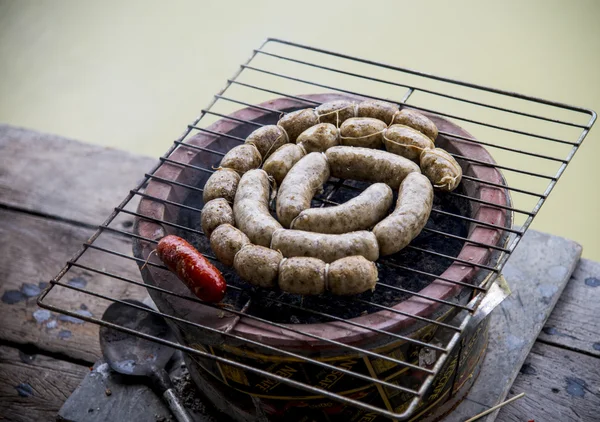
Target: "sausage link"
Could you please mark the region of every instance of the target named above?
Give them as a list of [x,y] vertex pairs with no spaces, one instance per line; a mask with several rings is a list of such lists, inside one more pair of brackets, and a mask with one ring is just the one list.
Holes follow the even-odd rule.
[[405,158],[389,152],[358,147],[338,146],[327,150],[325,154],[329,163],[331,176],[343,179],[349,179],[374,182],[382,182],[387,184],[393,189],[398,189],[402,181],[409,173],[414,172],[420,173],[419,166],[413,162]]
[[428,118],[422,114],[413,110],[407,109],[403,109],[398,113],[396,113],[393,119],[392,124],[396,123],[408,126],[413,128],[424,134],[433,141],[437,138],[438,130],[435,124]]
[[233,264],[235,255],[243,246],[251,243],[248,237],[242,232],[230,224],[222,224],[215,229],[210,237],[210,246],[215,255],[220,262],[228,266],[232,266]]
[[462,169],[456,160],[447,152],[439,147],[435,149],[425,150],[421,153],[420,162],[422,172],[426,175],[435,187],[445,191],[452,191],[458,186],[462,178]]
[[281,127],[287,133],[289,141],[295,143],[298,136],[308,128],[319,123],[317,113],[312,109],[304,109],[289,113],[282,117],[276,124]]
[[398,124],[394,124],[387,129],[383,135],[386,150],[392,153],[402,156],[418,163],[419,163],[421,154],[423,150],[436,148],[432,140],[419,131],[408,126]]
[[204,233],[209,239],[213,231],[219,226],[223,224],[234,224],[233,210],[225,198],[218,198],[210,201],[205,204],[202,210],[201,217],[201,226]]
[[374,290],[378,279],[378,271],[374,262],[369,261],[361,256],[351,256],[337,260],[330,264],[327,273],[327,287],[334,295],[353,295],[362,293],[369,290]]
[[310,153],[298,161],[289,172],[281,184],[277,197],[276,211],[280,222],[284,227],[289,227],[292,220],[302,211],[310,207],[311,201],[315,194],[329,178],[330,175],[329,166],[324,155],[320,153]]
[[433,190],[430,182],[424,175],[417,173],[410,173],[402,183],[399,190],[397,203],[394,211],[387,217],[374,227],[373,232],[377,239],[381,255],[389,255],[398,252],[409,244],[421,231],[426,224],[432,208],[433,198]]
[[388,125],[392,122],[394,115],[399,112],[399,107],[395,104],[387,102],[376,100],[367,100],[358,104],[357,113],[357,117],[369,117],[374,118],[380,120],[384,122]]
[[375,261],[379,255],[379,249],[375,235],[371,232],[367,231],[358,231],[342,234],[329,234],[315,233],[297,230],[277,230],[273,235],[271,244],[271,248],[279,251],[286,257],[305,256],[318,258],[326,262],[331,262],[344,257],[355,255],[363,255],[367,260]]
[[289,143],[282,146],[269,157],[263,164],[263,170],[265,170],[269,176],[273,177],[279,186],[289,171],[300,159],[306,155],[306,152],[302,146],[295,144]]
[[159,242],[156,250],[158,256],[168,269],[175,273],[196,296],[202,300],[209,302],[218,302],[222,300],[226,291],[226,282],[219,270],[215,267],[199,252],[190,244],[182,238],[173,235],[169,235],[162,238]]
[[203,192],[203,200],[205,204],[214,199],[219,198],[223,198],[230,203],[233,203],[238,184],[240,179],[240,175],[235,170],[227,168],[220,168],[211,175],[205,184]]
[[274,125],[267,125],[257,129],[246,138],[246,143],[254,145],[260,153],[263,161],[265,160],[280,147],[288,142],[287,134],[281,127]]
[[268,174],[263,170],[257,169],[248,171],[241,179],[236,194],[233,208],[236,225],[239,229],[247,235],[253,243],[264,246],[269,246],[273,232],[282,227],[270,213],[268,206],[270,185]]
[[266,288],[272,288],[276,286],[280,263],[283,258],[280,252],[261,246],[255,245],[246,245],[235,255],[234,262],[234,267],[240,277],[244,280],[254,285]]
[[378,119],[365,117],[357,117],[355,118],[351,118],[345,121],[340,128],[340,143],[343,145],[378,149],[383,145],[383,132],[387,126],[383,121]]
[[337,100],[328,102],[322,104],[315,109],[319,123],[330,123],[338,127],[346,120],[355,116],[356,110],[356,104],[346,100]]
[[333,125],[329,123],[320,123],[307,129],[299,135],[296,141],[297,144],[302,145],[307,153],[316,152],[323,152],[331,147],[339,144],[339,134],[337,128]]
[[384,183],[377,183],[370,186],[357,196],[346,202],[336,206],[321,208],[312,208],[302,211],[291,223],[292,229],[321,233],[340,234],[360,230],[365,230],[371,228],[386,216],[393,202],[393,196],[392,189]]
[[230,168],[236,171],[240,176],[252,169],[260,167],[262,160],[262,156],[256,147],[251,144],[243,144],[233,148],[221,159],[220,167]]
[[283,259],[280,264],[278,282],[280,289],[289,293],[307,295],[317,295],[325,292],[326,276],[326,268],[327,264],[320,259],[307,257],[291,257],[293,258]]

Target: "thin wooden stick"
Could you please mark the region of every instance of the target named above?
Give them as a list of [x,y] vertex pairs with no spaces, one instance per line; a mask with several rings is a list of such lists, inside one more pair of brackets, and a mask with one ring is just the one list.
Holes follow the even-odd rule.
[[497,405],[496,405],[489,409],[471,418],[464,422],[472,422],[490,413],[491,413],[499,408],[512,402],[525,396],[524,392],[518,395],[511,398]]

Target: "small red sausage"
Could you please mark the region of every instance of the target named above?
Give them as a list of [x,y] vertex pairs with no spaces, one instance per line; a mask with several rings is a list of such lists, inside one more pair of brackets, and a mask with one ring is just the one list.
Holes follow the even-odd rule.
[[196,296],[202,300],[208,302],[219,302],[223,299],[226,289],[226,282],[220,271],[215,267],[199,252],[190,244],[182,238],[173,235],[169,235],[164,237],[159,241],[157,249],[157,255],[168,268],[177,275]]

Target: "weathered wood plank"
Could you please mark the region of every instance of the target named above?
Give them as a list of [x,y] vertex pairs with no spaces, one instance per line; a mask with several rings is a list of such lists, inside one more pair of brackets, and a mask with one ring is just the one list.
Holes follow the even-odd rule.
[[598,322],[599,312],[598,303],[600,303],[600,263],[588,260],[582,259],[538,339],[549,343],[588,353],[600,357],[600,326]]
[[[504,401],[521,367],[541,330],[569,280],[579,260],[582,248],[572,240],[530,230],[525,235],[504,268],[503,273],[512,292],[492,313],[488,349],[480,374],[466,398],[447,419],[447,422],[460,422],[484,411],[498,403]],[[492,422],[498,412],[482,418],[482,422]]]
[[89,368],[42,355],[27,355],[14,348],[0,345],[0,419],[8,421],[20,422],[43,421],[53,421],[62,404],[77,386],[82,378],[89,372]]
[[0,203],[27,210],[93,225],[99,224],[105,220],[116,205],[122,201],[128,192],[156,163],[155,159],[131,154],[127,152],[83,143],[57,136],[0,124],[0,156],[3,157],[0,168]]
[[[0,210],[0,315],[2,319],[0,326],[0,339],[21,344],[30,342],[43,350],[65,354],[69,357],[94,362],[100,355],[97,325],[43,310],[35,304],[42,285],[56,275],[65,263],[91,234],[91,230],[18,212]],[[71,285],[119,298],[129,297],[142,299],[147,296],[146,289],[86,270],[73,268],[62,281]],[[55,287],[46,301],[65,309],[100,318],[108,302],[62,287]],[[98,269],[104,268],[141,282],[138,267],[131,261],[91,250],[81,262]],[[131,255],[131,243],[124,238],[103,234],[97,243],[127,255]]]
[[537,342],[533,348],[511,390],[511,396],[523,391],[528,395],[501,410],[497,420],[502,422],[535,420],[537,422],[547,421],[574,422],[590,422],[599,420],[598,412],[600,408],[600,391],[598,387],[600,383],[600,362],[597,358]]

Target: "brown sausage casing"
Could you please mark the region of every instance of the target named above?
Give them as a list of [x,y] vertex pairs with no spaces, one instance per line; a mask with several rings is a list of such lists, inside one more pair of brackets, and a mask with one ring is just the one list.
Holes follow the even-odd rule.
[[219,198],[223,198],[230,203],[233,203],[238,184],[240,179],[240,175],[235,170],[227,168],[218,168],[209,178],[205,184],[203,192],[203,200],[205,204],[214,199]]
[[203,232],[209,238],[214,230],[219,226],[223,224],[234,224],[233,210],[225,198],[218,198],[210,201],[203,206],[201,217],[201,225]]
[[435,149],[425,150],[421,153],[420,162],[422,172],[429,178],[434,187],[447,191],[452,191],[458,186],[462,178],[462,169],[456,160],[447,152],[439,147]]
[[383,183],[377,183],[370,186],[357,196],[342,204],[331,207],[305,209],[292,221],[291,228],[294,229],[320,233],[339,234],[355,231],[369,229],[386,216],[393,202],[393,193],[391,188]]
[[302,146],[295,144],[289,143],[282,146],[267,159],[263,165],[263,169],[272,177],[273,177],[279,186],[289,171],[300,159],[306,155],[306,152]]
[[402,183],[399,190],[396,208],[391,214],[374,227],[373,232],[377,239],[379,246],[381,255],[389,255],[397,252],[405,247],[420,233],[427,222],[432,208],[433,200],[433,189],[430,182],[424,175],[417,173],[410,173]]
[[319,123],[317,113],[312,109],[304,109],[289,113],[282,117],[276,124],[281,127],[287,133],[289,141],[295,143],[298,136],[307,129]]
[[281,228],[279,222],[271,215],[268,207],[270,184],[267,173],[263,170],[256,169],[248,172],[241,178],[236,194],[233,207],[236,226],[249,237],[252,242],[256,244],[268,247],[271,241],[272,232]]
[[279,189],[277,197],[276,211],[280,222],[284,227],[289,227],[293,219],[297,217],[300,212],[310,207],[311,201],[316,192],[321,189],[324,183],[328,180],[330,175],[328,163],[324,155],[320,153],[310,153],[298,161],[292,168],[284,179]]
[[234,258],[237,253],[243,246],[251,243],[249,238],[242,232],[230,224],[222,224],[215,229],[210,237],[210,245],[212,250],[219,261],[225,265],[232,266],[234,261]]
[[260,167],[262,161],[262,157],[258,149],[253,144],[243,144],[233,148],[222,158],[220,165],[222,167],[230,168],[238,172],[240,176],[250,170]]
[[414,172],[420,173],[420,167],[413,162],[405,158],[389,152],[358,147],[338,146],[326,150],[326,154],[332,176],[343,179],[350,179],[355,180],[386,183],[393,189],[398,189],[402,181],[409,173]]
[[267,125],[253,131],[246,139],[245,143],[254,145],[260,153],[263,161],[265,160],[280,147],[288,142],[287,134],[283,129],[275,125]]
[[395,115],[392,124],[396,124],[396,123],[408,126],[413,128],[424,134],[433,141],[437,138],[438,130],[435,124],[428,118],[422,114],[416,111],[408,109],[403,109]]
[[307,129],[298,136],[296,143],[303,146],[303,147],[307,153],[316,152],[324,152],[329,148],[339,144],[339,134],[337,128],[333,125],[329,123],[320,123]]
[[316,295],[325,292],[326,263],[319,259],[308,257],[293,257],[291,258],[283,259],[280,264],[278,282],[280,289],[289,293],[307,295]]
[[337,260],[330,264],[327,273],[327,287],[334,295],[355,295],[375,288],[378,277],[378,271],[375,263],[368,260],[361,256],[351,256]]
[[254,285],[266,288],[275,288],[278,277],[279,267],[280,263],[283,258],[280,252],[262,246],[254,245],[246,245],[235,255],[234,262],[234,267],[239,276],[246,281]]
[[355,116],[356,104],[350,101],[344,100],[336,100],[328,102],[322,104],[315,109],[320,123],[330,123],[338,127],[346,120]]
[[371,231],[358,231],[342,234],[329,234],[315,233],[298,230],[279,230],[274,232],[272,237],[271,248],[279,251],[286,257],[305,256],[318,258],[328,263],[347,256],[360,255],[371,261],[375,261],[379,256],[379,248],[376,237]]
[[347,119],[340,128],[340,143],[343,145],[378,149],[383,145],[383,132],[387,126],[383,121],[374,118],[362,117]]
[[386,150],[392,153],[402,156],[418,163],[419,163],[422,150],[435,148],[433,141],[422,133],[408,126],[394,124],[387,129],[383,135]]
[[357,113],[357,117],[368,117],[377,119],[383,121],[388,125],[392,122],[393,116],[399,112],[399,107],[395,104],[378,100],[367,100],[358,104]]

